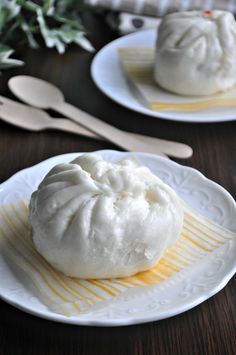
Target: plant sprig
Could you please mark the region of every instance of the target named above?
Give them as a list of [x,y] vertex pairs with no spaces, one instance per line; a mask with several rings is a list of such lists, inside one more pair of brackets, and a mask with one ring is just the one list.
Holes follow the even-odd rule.
[[93,51],[93,47],[85,36],[85,31],[82,25],[80,18],[83,2],[82,0],[36,0],[32,1],[24,0],[0,0],[0,70],[14,66],[18,66],[24,64],[22,61],[10,58],[13,52],[14,38],[26,39],[30,48],[38,48],[39,44],[36,37],[41,34],[46,46],[50,48],[55,47],[59,53],[64,53],[68,44],[74,43],[89,51]]

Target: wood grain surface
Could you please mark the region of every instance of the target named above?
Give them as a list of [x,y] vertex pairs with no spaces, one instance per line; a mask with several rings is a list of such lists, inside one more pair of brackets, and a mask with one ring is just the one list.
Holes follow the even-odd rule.
[[[36,354],[51,355],[83,355],[87,354],[96,355],[160,355],[164,354],[211,355],[230,355],[236,353],[236,281],[234,277],[225,288],[216,295],[193,309],[175,317],[161,321],[135,326],[111,328],[101,328],[64,325],[34,317],[0,301],[0,355]],[[3,72],[0,81],[0,94],[12,97],[6,84],[9,77],[19,74],[29,74],[48,80],[60,87],[69,102],[113,125],[125,130],[183,142],[192,146],[195,152],[191,159],[178,162],[195,168],[227,189],[236,198],[236,166],[235,162],[236,144],[236,122],[212,124],[197,124],[179,123],[148,117],[128,110],[116,104],[104,96],[94,85],[90,76],[90,63],[94,56],[73,46],[61,57],[53,50],[42,49],[35,51],[24,49],[21,54],[27,64],[22,68]],[[39,133],[26,132],[0,121],[0,183],[17,171],[35,164],[49,157],[63,153],[92,151],[100,149],[117,149],[112,144],[56,131],[47,131]],[[97,50],[117,36],[106,25],[101,15],[93,16],[87,15],[85,19],[92,40]]]

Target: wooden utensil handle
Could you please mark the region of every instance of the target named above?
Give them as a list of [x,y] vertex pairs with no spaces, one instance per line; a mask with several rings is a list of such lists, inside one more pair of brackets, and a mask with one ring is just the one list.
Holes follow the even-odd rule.
[[79,109],[68,103],[62,102],[64,103],[52,105],[52,108],[58,112],[68,117],[74,121],[80,124],[84,127],[117,145],[122,148],[126,150],[133,151],[139,151],[152,153],[157,154],[161,153],[159,147],[155,144],[151,143],[147,143],[137,139],[122,131],[106,123]]
[[102,121],[79,109],[70,104],[66,103],[60,103],[62,104],[57,104],[52,107],[62,114],[70,118],[74,121],[80,124],[84,127],[115,144],[124,149],[134,151],[150,149],[155,153],[155,149],[153,151],[153,147],[148,146],[144,143],[139,141],[134,138],[128,140],[126,134],[122,132],[117,128],[110,125]]
[[[76,123],[67,119],[59,118],[54,118],[52,123],[47,127],[50,129],[54,129],[69,132],[75,134],[82,135],[87,137],[96,139],[104,141],[104,138],[98,135]],[[136,134],[134,133],[130,133],[126,132],[126,134],[128,134],[134,137],[142,139],[144,141],[148,142],[149,138],[156,140],[155,139],[155,138],[150,137]],[[167,158],[167,156],[163,150],[162,152],[161,146],[159,146],[157,141],[157,143],[158,155],[159,155],[163,156]]]
[[[167,154],[170,156],[178,158],[187,158],[192,155],[192,151],[191,147],[181,143],[160,139],[157,138],[129,132],[125,132],[126,134],[141,140],[147,143],[155,144],[157,149],[159,150],[159,154],[164,156]],[[49,128],[52,128],[73,133],[74,134],[84,135],[84,136],[101,140],[104,140],[104,138],[87,129],[76,123],[67,119],[62,119],[64,118],[58,119],[54,118],[50,124]]]
[[83,135],[87,137],[95,138],[100,140],[104,140],[104,138],[98,135],[77,123],[71,120],[63,118],[53,118],[52,123],[51,121],[49,126],[48,124],[48,128],[64,131],[69,132],[74,134]]

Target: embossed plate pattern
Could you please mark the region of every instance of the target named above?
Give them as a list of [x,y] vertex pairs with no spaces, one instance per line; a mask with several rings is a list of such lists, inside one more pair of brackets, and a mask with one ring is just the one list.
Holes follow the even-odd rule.
[[[234,274],[236,270],[235,256],[236,252],[236,240],[230,240],[211,254],[209,258],[200,261],[192,267],[185,270],[160,284],[132,290],[118,296],[111,301],[95,306],[87,312],[75,317],[66,317],[52,312],[41,302],[30,288],[26,289],[20,279],[12,272],[11,268],[6,262],[2,254],[0,254],[0,275],[1,279],[0,290],[0,297],[7,302],[31,314],[55,321],[80,325],[117,326],[141,323],[162,319],[175,315],[190,309],[212,296],[222,289]],[[139,153],[135,154],[115,151],[104,150],[96,153],[102,155],[105,159],[115,161],[128,156],[134,156],[147,166],[165,182],[171,186],[187,203],[200,213],[232,231],[236,232],[236,205],[232,197],[220,186],[204,177],[201,173],[193,169],[182,166],[167,159],[149,154]],[[20,171],[8,180],[0,185],[0,204],[13,203],[19,200],[27,200],[50,168],[56,164],[73,160],[79,153],[73,153],[54,157],[25,170]]]

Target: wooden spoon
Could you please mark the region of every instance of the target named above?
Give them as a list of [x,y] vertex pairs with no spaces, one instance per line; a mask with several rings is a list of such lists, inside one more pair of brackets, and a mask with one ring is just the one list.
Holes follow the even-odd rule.
[[101,139],[101,137],[97,136],[93,133],[79,125],[68,119],[62,118],[52,118],[47,112],[15,101],[2,96],[0,96],[0,118],[6,122],[18,127],[28,130],[33,131],[40,131],[50,129],[60,130],[65,131],[76,134],[87,136],[92,138]]
[[[32,131],[40,131],[47,130],[51,129],[64,131],[79,135],[82,135],[87,137],[102,140],[104,139],[102,137],[98,136],[86,129],[70,120],[63,118],[52,118],[47,112],[15,101],[0,95],[0,118],[4,121],[20,128]],[[167,155],[175,157],[180,157],[177,152],[173,149],[171,151],[171,146],[173,142],[152,137],[139,134],[131,133],[126,132],[126,133],[136,137],[143,141],[156,143],[155,144],[160,147],[160,151],[158,154],[166,157]]]
[[[40,79],[28,76],[17,76],[10,79],[9,83],[9,87],[14,94],[23,101],[33,106],[44,109],[52,109],[66,116],[93,132],[124,149],[132,151],[139,151],[159,154],[160,149],[154,141],[145,142],[106,123],[79,109],[64,101],[64,97],[61,91],[53,85]],[[192,154],[192,148],[184,144],[172,142],[172,146],[179,157],[190,157]]]
[[[0,118],[6,122],[18,127],[28,130],[33,131],[41,131],[51,129],[66,131],[74,134],[83,135],[92,138],[103,140],[103,137],[98,136],[86,129],[70,120],[63,118],[53,118],[46,112],[40,109],[25,105],[4,97],[0,95]],[[155,140],[156,144],[158,145],[159,140],[151,137],[129,133],[133,136],[137,136],[139,138],[144,141]],[[167,157],[161,150],[162,146],[158,154]]]

